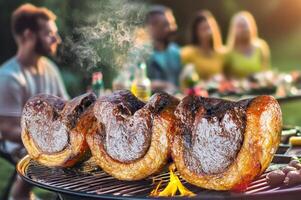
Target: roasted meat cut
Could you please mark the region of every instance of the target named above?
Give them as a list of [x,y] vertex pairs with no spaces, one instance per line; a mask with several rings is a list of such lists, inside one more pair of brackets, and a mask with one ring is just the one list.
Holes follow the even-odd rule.
[[78,97],[70,101],[65,101],[58,97],[44,94],[41,94],[30,98],[24,107],[21,121],[22,133],[22,141],[27,151],[31,158],[46,166],[69,167],[73,165],[85,157],[89,151],[88,145],[85,137],[88,132],[94,130],[91,128],[95,122],[93,112],[93,105],[96,100],[95,94],[89,93]]
[[139,180],[157,172],[164,166],[168,159],[170,154],[170,140],[175,119],[174,114],[174,110],[178,103],[177,99],[165,93],[158,93],[152,96],[149,102],[145,103],[139,100],[129,91],[123,90],[101,98],[96,101],[94,108],[94,113],[97,120],[97,132],[95,135],[93,130],[87,136],[87,140],[93,156],[96,161],[104,171],[121,180]]
[[257,176],[264,172],[270,163],[279,144],[282,125],[282,117],[280,107],[277,101],[272,96],[259,96],[255,98],[236,102],[210,98],[205,98],[193,96],[186,96],[177,107],[175,114],[177,119],[176,132],[172,146],[172,157],[181,176],[190,183],[203,188],[218,190],[239,190],[243,189]]

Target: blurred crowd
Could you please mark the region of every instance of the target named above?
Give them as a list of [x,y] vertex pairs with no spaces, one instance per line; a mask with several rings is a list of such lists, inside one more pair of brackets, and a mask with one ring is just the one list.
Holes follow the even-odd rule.
[[202,10],[196,13],[192,22],[187,22],[191,24],[190,37],[190,43],[180,48],[174,41],[177,29],[177,25],[171,9],[158,5],[151,8],[147,14],[146,19],[146,28],[151,38],[153,46],[153,52],[148,62],[148,76],[152,81],[152,90],[161,89],[168,91],[179,89],[184,93],[194,93],[198,91],[192,90],[201,82],[208,81],[214,79],[219,82],[229,81],[233,79],[239,79],[246,78],[253,74],[270,69],[270,53],[269,48],[266,42],[258,37],[257,28],[254,18],[249,12],[245,11],[238,12],[233,17],[229,29],[227,40],[225,45],[223,44],[219,26],[211,12],[207,10]]

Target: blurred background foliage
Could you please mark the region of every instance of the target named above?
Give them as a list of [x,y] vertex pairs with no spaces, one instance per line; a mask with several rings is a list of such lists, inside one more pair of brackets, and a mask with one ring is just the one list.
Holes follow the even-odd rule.
[[[215,0],[150,0],[145,2],[165,5],[173,9],[179,27],[177,40],[181,46],[188,42],[190,27],[190,23],[196,11],[202,9],[208,9],[214,14],[220,26],[225,43],[230,19],[233,14],[241,10],[248,10],[253,14],[257,22],[260,36],[267,41],[271,48],[272,56],[272,64],[274,68],[283,71],[288,71],[300,68],[301,60],[301,0],[274,0],[270,1],[254,0],[229,0],[225,1]],[[0,64],[15,54],[16,47],[11,34],[10,27],[10,17],[13,10],[20,5],[27,2],[40,6],[44,6],[52,10],[58,16],[57,23],[58,27],[63,40],[74,35],[74,29],[88,24],[95,19],[93,18],[99,12],[107,8],[105,7],[107,0],[53,0],[49,1],[31,0],[0,0],[0,17],[1,31],[0,42],[1,46],[0,51]],[[73,96],[77,95],[85,91],[90,82],[90,77],[93,70],[100,70],[96,67],[90,70],[74,65],[74,57],[71,55],[56,60],[62,72],[69,93]],[[104,79],[106,87],[111,87],[111,80],[115,73],[114,66],[102,66],[101,70],[105,73]],[[114,12],[111,12],[109,17],[114,16]],[[98,52],[101,54],[105,54],[109,52]]]

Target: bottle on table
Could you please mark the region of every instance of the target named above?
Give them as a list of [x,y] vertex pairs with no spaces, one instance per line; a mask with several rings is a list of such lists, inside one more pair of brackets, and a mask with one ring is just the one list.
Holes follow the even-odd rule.
[[131,88],[131,92],[138,98],[143,101],[148,101],[151,95],[151,82],[149,78],[147,76],[147,67],[145,63],[140,63],[142,64],[138,65],[135,71],[135,74],[134,79],[132,82]]
[[93,91],[98,97],[104,94],[105,90],[104,89],[103,74],[100,72],[94,72],[92,75],[92,87]]
[[112,86],[113,91],[120,90],[125,90],[123,89],[130,90],[131,86],[130,73],[125,71],[121,71],[116,77],[113,81]]
[[180,83],[181,89],[184,94],[190,94],[188,95],[195,94],[195,91],[196,87],[200,81],[200,79],[198,74],[196,71],[194,64],[187,64],[184,68],[180,75]]

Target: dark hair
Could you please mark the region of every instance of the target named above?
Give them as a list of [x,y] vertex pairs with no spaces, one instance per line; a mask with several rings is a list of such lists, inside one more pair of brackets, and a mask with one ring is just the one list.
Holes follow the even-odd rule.
[[208,18],[205,13],[207,11],[201,11],[197,13],[193,21],[192,26],[192,31],[191,40],[192,44],[198,44],[202,41],[199,41],[198,34],[198,28],[199,24],[203,23],[203,22],[207,21],[207,17]]
[[12,33],[15,35],[21,35],[26,29],[30,29],[32,31],[38,31],[39,27],[38,20],[42,19],[47,20],[55,20],[56,18],[55,14],[46,8],[41,7],[37,7],[31,4],[24,4],[19,7],[13,12],[11,20],[11,25]]
[[211,29],[212,29],[212,33],[211,44],[212,48],[216,50],[220,48],[222,46],[221,37],[220,33],[219,28],[213,16],[210,11],[206,10],[202,10],[197,13],[192,23],[191,39],[191,43],[195,45],[200,43],[198,36],[198,25],[203,22],[206,21],[208,22]]
[[145,23],[148,24],[149,24],[153,16],[154,17],[156,15],[160,14],[164,15],[166,11],[168,8],[164,6],[160,5],[155,5],[151,7],[148,11],[145,18]]

